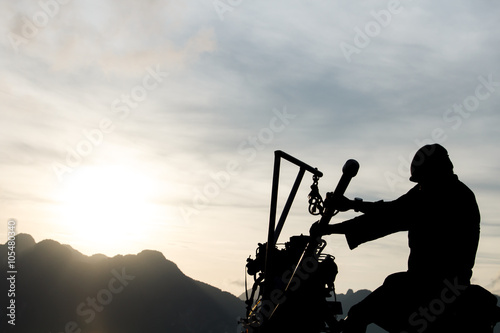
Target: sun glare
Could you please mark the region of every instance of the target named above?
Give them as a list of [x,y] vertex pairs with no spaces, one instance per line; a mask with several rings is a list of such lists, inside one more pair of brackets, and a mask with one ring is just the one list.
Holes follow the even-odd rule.
[[147,224],[154,216],[154,206],[151,202],[155,184],[145,175],[125,167],[114,166],[112,167],[83,167],[75,172],[65,183],[62,193],[62,212],[63,222],[67,227],[76,243],[84,243],[91,248],[95,248],[95,252],[110,254],[127,252],[127,245],[144,237],[148,232]]

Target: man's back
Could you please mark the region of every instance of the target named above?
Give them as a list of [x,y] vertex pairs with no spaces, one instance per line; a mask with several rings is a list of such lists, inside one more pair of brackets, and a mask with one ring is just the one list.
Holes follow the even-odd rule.
[[454,175],[447,179],[426,187],[412,189],[409,193],[408,207],[410,223],[408,228],[409,245],[411,250],[408,265],[409,272],[414,272],[420,275],[435,277],[439,279],[459,277],[462,281],[469,281],[472,274],[479,239],[480,219],[479,211],[474,195],[470,189]]

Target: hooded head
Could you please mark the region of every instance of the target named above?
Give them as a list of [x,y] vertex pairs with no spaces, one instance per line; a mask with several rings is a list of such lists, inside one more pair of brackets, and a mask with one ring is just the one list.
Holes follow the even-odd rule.
[[453,165],[445,148],[438,144],[432,144],[424,146],[417,151],[411,163],[410,171],[411,173],[410,181],[418,183],[430,180],[437,180],[441,178],[453,175]]

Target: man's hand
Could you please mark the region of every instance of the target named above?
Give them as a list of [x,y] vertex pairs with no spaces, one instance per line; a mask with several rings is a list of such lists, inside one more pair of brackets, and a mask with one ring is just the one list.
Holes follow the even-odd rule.
[[325,235],[336,234],[345,234],[347,230],[346,227],[347,227],[345,223],[339,223],[331,225],[327,224],[328,225],[323,225],[319,223],[319,220],[312,225],[309,232],[311,237],[315,238],[320,237]]
[[320,237],[326,234],[327,234],[326,226],[320,224],[318,220],[317,222],[313,223],[311,227],[310,228],[309,233],[312,238],[315,238]]
[[342,195],[343,196],[333,196],[333,194],[330,200],[332,201],[328,203],[328,204],[336,210],[338,210],[344,212],[354,208],[354,201],[349,199],[346,197]]

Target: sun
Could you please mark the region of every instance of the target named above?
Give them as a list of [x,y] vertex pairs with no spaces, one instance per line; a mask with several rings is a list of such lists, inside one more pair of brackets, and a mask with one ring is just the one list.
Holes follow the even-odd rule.
[[127,251],[127,244],[140,240],[148,234],[148,222],[155,216],[155,206],[153,202],[154,182],[145,174],[123,166],[107,166],[105,167],[82,167],[74,172],[65,182],[61,195],[62,207],[61,211],[63,222],[75,243],[83,243],[90,247],[94,247],[96,252],[107,254]]

